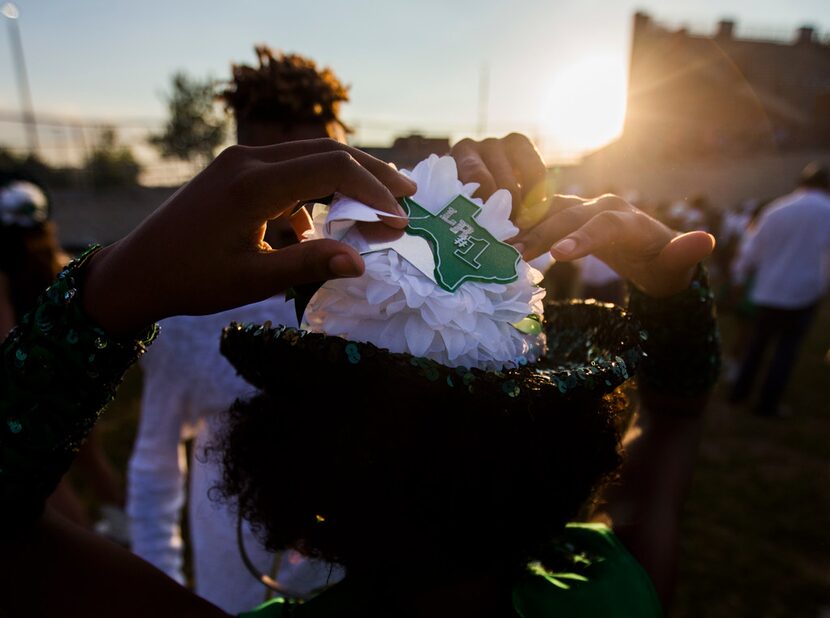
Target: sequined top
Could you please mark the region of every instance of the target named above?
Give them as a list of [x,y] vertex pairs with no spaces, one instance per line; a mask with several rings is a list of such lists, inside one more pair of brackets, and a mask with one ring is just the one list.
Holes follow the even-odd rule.
[[659,393],[669,394],[674,397],[694,397],[707,393],[717,381],[721,365],[721,346],[713,294],[709,286],[707,270],[701,264],[697,269],[690,285],[685,291],[664,299],[655,299],[630,286],[628,308],[645,329],[646,335],[642,344],[644,356],[641,360],[638,375],[641,384]]
[[68,468],[102,410],[112,399],[125,371],[145,350],[158,333],[155,325],[133,338],[114,339],[94,324],[83,313],[78,292],[80,268],[98,248],[94,247],[69,264],[39,299],[37,308],[25,316],[0,347],[0,493],[2,534],[13,532],[17,525],[34,521],[42,510],[44,503]]

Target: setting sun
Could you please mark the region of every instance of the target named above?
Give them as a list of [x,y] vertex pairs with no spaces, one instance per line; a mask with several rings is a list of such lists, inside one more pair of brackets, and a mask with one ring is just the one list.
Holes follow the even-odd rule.
[[568,64],[552,75],[540,111],[540,122],[546,137],[546,142],[557,150],[575,156],[604,145],[621,133],[625,114],[626,98],[626,67],[623,59],[608,55],[586,57],[580,61]]

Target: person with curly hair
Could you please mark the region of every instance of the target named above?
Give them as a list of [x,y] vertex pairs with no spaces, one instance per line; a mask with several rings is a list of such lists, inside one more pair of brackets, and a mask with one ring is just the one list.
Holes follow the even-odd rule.
[[244,145],[261,145],[287,141],[318,138],[324,136],[343,142],[350,131],[340,117],[340,104],[348,101],[348,86],[344,86],[329,67],[319,69],[313,60],[298,54],[276,53],[264,44],[254,47],[259,62],[256,68],[244,64],[232,65],[232,79],[221,95],[228,109],[232,111],[236,122],[237,142]]
[[[233,325],[224,335],[224,350],[247,379],[263,391],[258,400],[239,405],[229,437],[227,488],[269,542],[344,562],[347,578],[306,604],[270,603],[253,615],[333,618],[339,616],[468,617],[657,616],[668,586],[643,539],[660,548],[663,536],[650,513],[675,509],[678,497],[655,481],[682,462],[685,453],[660,452],[660,427],[698,414],[717,369],[718,346],[706,276],[699,264],[713,249],[712,237],[700,231],[679,235],[613,195],[591,200],[557,196],[547,201],[541,218],[526,224],[511,242],[527,260],[549,249],[557,259],[571,260],[592,252],[608,262],[633,285],[627,310],[589,303],[549,308],[549,352],[537,362],[498,371],[458,368],[334,336],[266,325]],[[338,191],[380,212],[381,224],[399,231],[409,224],[396,198],[415,194],[415,183],[367,154],[326,140],[251,149],[230,148],[132,233],[108,248],[93,250],[65,270],[0,349],[0,492],[3,497],[0,599],[11,615],[228,616],[133,556],[70,527],[43,510],[43,500],[63,472],[127,368],[159,334],[152,322],[171,315],[209,313],[267,298],[290,286],[363,275],[366,261],[350,245],[331,238],[315,239],[274,252],[262,243],[266,222],[302,202]],[[480,144],[456,150],[460,180],[508,186],[524,196],[535,176],[511,145],[528,155],[525,141],[514,137],[488,145],[524,174],[504,176],[505,168],[483,163]],[[612,394],[632,373],[638,374],[645,415],[638,444],[630,440],[614,491],[599,487],[614,471],[619,455],[618,396]],[[296,454],[319,463],[300,475],[308,483],[284,485],[282,475],[265,471],[289,431]],[[602,525],[565,526],[594,494],[606,502],[602,510],[620,518],[619,536]],[[294,502],[281,514],[275,498],[281,494]],[[431,556],[434,569],[418,570]],[[656,451],[641,446],[657,439]]]
[[[209,495],[222,476],[220,466],[203,456],[205,448],[224,427],[224,413],[234,401],[252,390],[219,353],[218,341],[222,328],[232,321],[277,321],[296,325],[293,303],[278,295],[260,302],[207,316],[176,316],[161,322],[165,335],[142,360],[143,384],[139,428],[128,468],[128,509],[133,552],[184,584],[185,544],[191,552],[194,591],[227,611],[236,612],[256,605],[275,594],[247,571],[244,559],[278,582],[281,590],[304,596],[342,577],[339,569],[304,559],[294,551],[268,551],[244,525],[237,531],[236,515],[212,501]],[[220,96],[236,120],[238,144],[252,148],[304,139],[329,138],[344,141],[345,127],[339,119],[339,104],[348,100],[347,90],[329,68],[319,69],[312,60],[296,54],[276,54],[263,45],[255,48],[260,66],[232,65],[232,77]],[[304,210],[292,217],[281,217],[268,222],[265,240],[275,250],[297,242],[297,233],[306,227]],[[188,519],[186,542],[182,537],[180,522],[186,500]],[[186,439],[194,440],[190,459],[184,456]]]

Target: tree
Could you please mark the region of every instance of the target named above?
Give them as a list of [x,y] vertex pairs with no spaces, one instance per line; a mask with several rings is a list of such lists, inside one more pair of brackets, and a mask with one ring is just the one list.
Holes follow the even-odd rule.
[[118,145],[114,128],[105,126],[101,130],[94,148],[87,160],[85,166],[95,188],[105,188],[131,186],[136,185],[141,168],[128,147]]
[[224,141],[228,121],[221,112],[217,111],[215,99],[215,84],[210,78],[203,81],[189,77],[185,72],[177,72],[172,77],[172,90],[167,99],[169,117],[163,133],[151,137],[149,142],[160,150],[162,156],[176,158],[187,161],[197,161],[206,165],[214,156],[214,152]]
[[78,170],[74,168],[53,166],[45,162],[33,154],[23,155],[16,154],[8,148],[0,145],[0,173],[16,173],[36,180],[52,189],[69,187],[76,183]]

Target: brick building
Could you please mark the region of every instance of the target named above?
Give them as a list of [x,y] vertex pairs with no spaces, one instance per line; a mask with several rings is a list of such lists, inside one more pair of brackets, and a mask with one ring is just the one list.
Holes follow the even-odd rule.
[[812,27],[799,28],[790,41],[757,40],[735,37],[735,22],[722,20],[713,36],[693,34],[683,28],[673,29],[658,24],[647,14],[637,13],[634,18],[629,79],[628,109],[622,140],[627,148],[645,154],[685,158],[719,154],[728,155],[830,147],[830,43],[820,41]]
[[830,41],[822,38],[810,27],[801,27],[790,36],[737,38],[734,21],[722,20],[708,36],[663,25],[638,12],[633,19],[628,105],[623,133],[618,140],[585,157],[579,164],[555,171],[555,180],[562,191],[592,196],[611,190],[653,203],[686,200],[704,194],[716,208],[724,208],[749,199],[771,199],[792,190],[804,165],[815,160],[830,164]]
[[410,169],[423,159],[433,154],[444,155],[450,152],[450,142],[448,137],[431,138],[416,134],[406,136],[396,137],[391,147],[357,146],[359,148],[380,159],[394,163],[397,167]]

